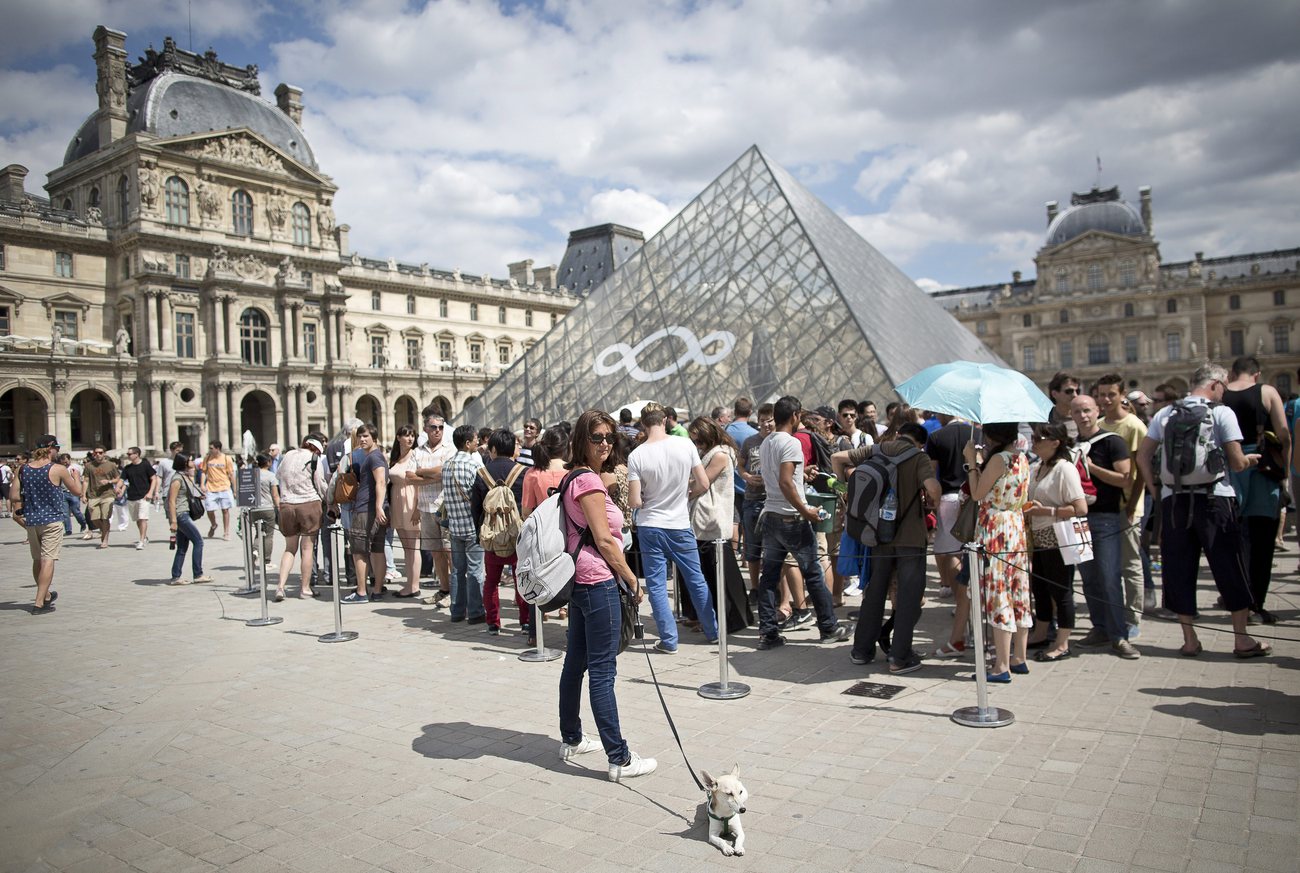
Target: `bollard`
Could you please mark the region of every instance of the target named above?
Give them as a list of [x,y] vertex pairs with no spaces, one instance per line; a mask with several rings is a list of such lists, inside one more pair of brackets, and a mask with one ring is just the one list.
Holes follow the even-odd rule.
[[[269,616],[268,612],[266,571],[265,566],[265,555],[260,555],[256,563],[260,582],[260,593],[261,617],[246,621],[246,626],[257,627],[274,625],[283,622],[283,616]],[[266,520],[259,518],[255,523],[255,528],[252,534],[256,542],[261,542]],[[249,532],[246,526],[245,533],[247,538]]]
[[697,692],[700,696],[708,699],[723,700],[738,699],[747,696],[751,689],[747,684],[729,682],[729,675],[727,629],[727,614],[725,584],[724,548],[729,541],[723,539],[713,540],[715,549],[716,594],[719,655],[719,681],[715,683],[706,683],[700,686]]
[[964,548],[967,554],[974,557],[974,571],[969,585],[970,619],[972,630],[972,647],[975,661],[977,696],[977,705],[973,707],[963,707],[956,710],[950,716],[955,723],[969,727],[1001,727],[1013,724],[1015,717],[1009,710],[988,706],[987,693],[987,670],[985,660],[982,608],[979,580],[985,558],[982,546],[969,542]]
[[533,606],[533,628],[537,642],[537,648],[526,650],[518,656],[519,660],[527,662],[544,662],[558,659],[563,653],[559,650],[545,648],[544,641],[542,615],[539,607]]
[[342,615],[339,576],[339,566],[342,554],[342,527],[340,523],[336,522],[330,525],[326,534],[330,539],[330,543],[334,558],[330,563],[331,569],[330,573],[333,595],[333,601],[335,620],[335,631],[325,634],[318,637],[318,641],[324,643],[336,643],[354,640],[360,635],[355,631],[342,631]]

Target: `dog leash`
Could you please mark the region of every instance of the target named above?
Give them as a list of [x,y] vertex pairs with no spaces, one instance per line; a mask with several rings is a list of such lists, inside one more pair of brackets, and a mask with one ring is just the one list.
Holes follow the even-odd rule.
[[669,727],[678,746],[689,773],[698,788],[706,794],[710,794],[708,790],[700,780],[689,760],[657,679],[648,647],[645,642],[643,628],[638,615],[634,631],[634,637],[640,640],[643,652],[646,656],[655,688]]

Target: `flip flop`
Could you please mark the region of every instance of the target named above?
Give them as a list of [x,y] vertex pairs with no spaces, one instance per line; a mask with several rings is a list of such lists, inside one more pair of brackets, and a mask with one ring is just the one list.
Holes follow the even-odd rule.
[[1181,648],[1179,651],[1181,656],[1186,657],[1198,657],[1203,651],[1203,645],[1198,641],[1194,649],[1189,651]]
[[1035,661],[1049,663],[1058,661],[1072,657],[1074,653],[1072,649],[1068,649],[1063,652],[1054,656],[1049,655],[1046,650],[1039,651],[1035,656]]
[[1233,653],[1236,658],[1243,659],[1247,659],[1266,656],[1272,653],[1271,647],[1259,642],[1252,647],[1244,650],[1233,649]]

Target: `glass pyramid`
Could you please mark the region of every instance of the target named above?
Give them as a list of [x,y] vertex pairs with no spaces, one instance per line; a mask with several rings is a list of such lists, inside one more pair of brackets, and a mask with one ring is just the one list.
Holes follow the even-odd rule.
[[653,400],[698,414],[745,394],[757,404],[787,393],[801,397],[805,407],[867,397],[882,405],[895,397],[892,387],[932,364],[960,359],[999,362],[997,357],[829,208],[754,147],[749,149],[470,404],[458,420],[479,425],[514,427],[527,416],[547,422],[572,418],[593,406],[612,412],[636,400]]

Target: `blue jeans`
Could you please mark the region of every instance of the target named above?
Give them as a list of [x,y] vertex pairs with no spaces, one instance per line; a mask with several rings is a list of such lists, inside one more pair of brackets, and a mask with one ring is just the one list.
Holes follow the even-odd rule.
[[476,619],[485,616],[482,594],[484,575],[484,563],[483,550],[476,536],[459,537],[452,535],[451,540],[451,557],[452,561],[450,617],[454,620],[465,618]]
[[621,734],[614,688],[618,639],[621,625],[621,615],[616,581],[612,578],[593,585],[574,585],[569,607],[567,650],[560,678],[559,695],[560,730],[564,743],[577,744],[583,736],[580,712],[583,673],[587,673],[591,708],[609,763],[622,765],[629,760],[628,746]]
[[763,549],[758,602],[760,635],[768,637],[777,636],[776,599],[784,559],[787,554],[792,555],[802,574],[807,597],[812,601],[817,617],[817,626],[823,635],[833,632],[838,624],[831,595],[824,583],[824,578],[817,552],[816,537],[811,524],[800,516],[782,516],[770,512],[762,518]]
[[1112,642],[1128,638],[1129,630],[1125,616],[1125,599],[1122,564],[1120,533],[1127,525],[1127,520],[1122,513],[1091,513],[1087,516],[1091,533],[1094,557],[1092,561],[1079,565],[1083,592],[1093,626],[1104,631]]
[[765,502],[761,500],[747,500],[742,503],[740,519],[744,535],[744,561],[760,561],[762,553],[762,533],[758,522]]
[[65,492],[64,496],[66,503],[67,510],[64,516],[64,531],[66,536],[72,533],[71,521],[73,517],[79,522],[81,532],[87,530],[88,526],[81,509],[81,500],[70,493]]
[[667,563],[670,558],[678,569],[680,582],[688,593],[694,606],[703,632],[708,640],[716,639],[718,634],[717,625],[706,582],[700,567],[698,547],[692,530],[675,530],[642,526],[638,529],[638,540],[642,553],[642,567],[653,614],[661,641],[665,647],[675,649],[679,643],[676,622],[667,593]]
[[182,572],[187,551],[193,546],[191,561],[192,573],[195,578],[203,576],[203,560],[204,540],[197,526],[187,513],[177,513],[176,549],[171,569],[171,578],[180,578]]

